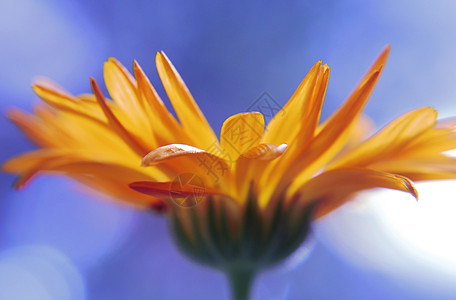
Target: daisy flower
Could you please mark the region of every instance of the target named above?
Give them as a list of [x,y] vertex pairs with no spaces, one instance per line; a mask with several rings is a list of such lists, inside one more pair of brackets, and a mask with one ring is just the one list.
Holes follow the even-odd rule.
[[92,93],[75,96],[48,80],[34,83],[33,89],[44,103],[36,106],[32,115],[13,108],[7,115],[39,149],[15,157],[3,164],[3,171],[19,175],[15,187],[22,188],[37,174],[56,174],[69,177],[98,193],[133,205],[138,208],[155,210],[169,219],[177,243],[182,251],[194,260],[225,272],[231,283],[234,299],[247,299],[252,281],[257,273],[284,260],[300,246],[309,234],[311,222],[331,212],[362,190],[380,187],[404,191],[418,198],[412,181],[456,177],[456,160],[445,155],[445,151],[456,148],[454,122],[437,122],[437,114],[432,108],[423,107],[402,115],[370,138],[365,136],[362,112],[386,62],[389,51],[387,46],[348,98],[329,118],[321,122],[320,116],[329,77],[329,68],[320,61],[314,65],[285,106],[266,124],[260,112],[245,112],[231,116],[224,123],[218,138],[203,115],[177,71],[163,52],[156,54],[156,64],[161,80],[177,116],[170,113],[138,64],[134,61],[133,76],[117,60],[110,58],[104,65],[105,84],[112,100],[104,96],[95,80],[91,79]]

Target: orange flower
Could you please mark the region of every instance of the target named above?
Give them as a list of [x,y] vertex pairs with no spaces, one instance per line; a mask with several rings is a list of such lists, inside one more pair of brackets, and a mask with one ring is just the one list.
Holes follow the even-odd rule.
[[138,64],[134,63],[134,78],[119,62],[111,58],[105,64],[104,72],[107,89],[113,100],[106,99],[95,81],[91,79],[93,94],[74,96],[51,82],[38,82],[32,88],[46,104],[37,106],[33,115],[12,109],[8,115],[40,149],[16,157],[3,164],[4,171],[20,175],[15,187],[21,188],[37,173],[54,173],[68,176],[94,190],[137,206],[165,212],[172,222],[177,242],[188,255],[199,261],[221,269],[231,276],[236,299],[240,299],[247,293],[249,280],[260,269],[279,262],[293,252],[306,237],[311,220],[331,212],[361,190],[380,187],[405,191],[417,197],[412,180],[456,178],[456,161],[444,155],[445,151],[456,148],[456,141],[451,122],[436,123],[437,114],[433,109],[425,107],[403,115],[372,137],[362,141],[357,127],[361,122],[361,114],[386,61],[389,51],[387,47],[342,106],[321,124],[320,115],[329,76],[329,68],[320,62],[315,64],[282,110],[265,126],[263,115],[257,112],[241,113],[230,117],[224,122],[219,139],[214,133],[179,75],[164,53],[157,53],[156,62],[161,80],[177,115],[178,121],[170,114]]

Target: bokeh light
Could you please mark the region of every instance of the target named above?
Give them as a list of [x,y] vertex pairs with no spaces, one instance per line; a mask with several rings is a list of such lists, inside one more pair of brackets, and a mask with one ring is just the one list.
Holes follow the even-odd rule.
[[52,248],[45,246],[26,246],[11,248],[0,253],[0,280],[1,284],[0,293],[0,299],[19,300],[27,299],[46,300],[58,299],[67,300],[82,300],[86,299],[86,293],[84,281],[82,274],[77,268],[66,256]]

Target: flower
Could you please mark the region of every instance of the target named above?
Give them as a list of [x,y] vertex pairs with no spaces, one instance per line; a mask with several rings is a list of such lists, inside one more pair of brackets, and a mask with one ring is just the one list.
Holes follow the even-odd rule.
[[220,269],[230,275],[235,299],[246,299],[251,280],[256,273],[285,259],[307,238],[312,219],[324,216],[350,199],[359,191],[379,187],[401,190],[418,197],[411,180],[456,178],[456,161],[445,155],[445,151],[456,148],[455,122],[436,122],[437,114],[432,108],[424,107],[403,115],[369,138],[362,134],[363,120],[362,112],[385,64],[389,51],[387,46],[356,88],[339,109],[320,124],[320,116],[329,76],[329,68],[320,61],[315,64],[287,103],[266,126],[262,113],[250,112],[233,115],[225,121],[218,139],[175,69],[164,53],[157,53],[156,64],[161,80],[178,118],[171,115],[138,64],[134,62],[134,77],[113,57],[104,64],[105,83],[113,100],[106,99],[95,81],[91,79],[93,94],[74,96],[50,81],[37,82],[32,88],[45,103],[35,107],[34,115],[11,109],[8,115],[40,149],[13,158],[3,165],[3,170],[20,175],[15,187],[22,188],[38,173],[54,173],[70,177],[98,192],[143,208],[151,208],[168,216],[173,228],[176,241],[186,254],[197,261]]

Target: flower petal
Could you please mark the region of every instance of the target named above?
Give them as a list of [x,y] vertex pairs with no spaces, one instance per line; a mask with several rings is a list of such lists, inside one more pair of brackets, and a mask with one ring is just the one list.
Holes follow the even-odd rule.
[[410,142],[425,131],[435,125],[437,114],[433,108],[425,107],[408,113],[400,117],[391,123],[375,135],[333,162],[329,167],[330,169],[342,166],[359,167],[363,167],[373,163],[397,154],[404,147]]
[[159,146],[177,142],[184,143],[189,143],[190,141],[177,121],[172,114],[171,114],[163,103],[158,94],[141,68],[138,63],[134,60],[134,72],[137,82],[138,96],[142,99],[145,112],[151,125],[148,125],[155,131],[156,138],[159,142]]
[[26,136],[36,144],[42,147],[48,147],[57,146],[58,142],[49,132],[47,128],[47,124],[42,122],[38,117],[32,114],[29,114],[15,108],[13,108],[7,112],[7,117],[17,126],[24,132]]
[[282,155],[285,150],[288,148],[287,144],[282,144],[278,146],[267,144],[259,144],[259,145],[250,149],[241,155],[242,158],[250,159],[265,160],[271,160],[275,159],[281,155]]
[[111,178],[117,181],[123,181],[125,186],[128,182],[125,180],[135,178],[138,180],[166,178],[166,175],[160,169],[150,170],[144,169],[137,166],[131,166],[121,161],[111,161],[108,159],[102,159],[97,155],[85,152],[78,152],[65,149],[64,150],[56,149],[42,149],[29,152],[13,158],[3,164],[2,169],[7,172],[19,174],[20,178],[16,184],[16,188],[22,188],[35,176],[42,172],[58,172],[69,176],[77,174],[93,175],[95,181],[99,178]]
[[140,131],[143,138],[148,141],[152,139],[155,141],[155,135],[152,133],[153,129],[150,118],[143,99],[139,94],[136,87],[136,81],[127,69],[118,61],[114,58],[110,57],[104,65],[104,78],[107,89],[112,98],[122,112],[123,117],[128,120],[128,123],[132,125],[135,131]]
[[252,183],[257,184],[260,178],[257,174],[261,174],[268,165],[272,164],[274,160],[283,154],[287,148],[287,144],[282,144],[278,146],[267,144],[261,144],[250,149],[240,156],[234,167],[234,178],[235,176],[233,190],[237,191],[237,198],[242,199],[246,199],[251,187],[248,183]]
[[197,175],[208,185],[225,185],[230,184],[229,179],[231,175],[230,167],[226,161],[217,156],[206,151],[192,146],[179,144],[172,144],[170,145],[162,146],[147,154],[142,161],[142,167],[155,166],[166,167],[173,171],[175,176],[185,173],[191,173]]
[[341,123],[351,122],[354,116],[358,115],[359,113],[364,107],[383,68],[386,63],[390,50],[390,46],[386,46],[373,64],[349,97],[338,110],[334,113],[319,127],[319,131],[325,130],[328,127],[333,127],[344,119],[348,121]]
[[71,94],[53,82],[47,79],[43,79],[36,81],[32,88],[37,95],[47,104],[59,110],[69,112],[92,119],[93,121],[101,123],[106,123],[106,119],[101,109],[95,101],[82,101],[76,97],[72,96]]
[[157,53],[156,60],[157,69],[167,94],[180,121],[184,129],[192,139],[194,145],[203,149],[208,149],[212,144],[217,143],[218,145],[218,140],[216,136],[203,114],[194,100],[187,87],[178,73],[165,54],[162,51],[161,53]]
[[294,160],[289,163],[289,167],[281,179],[284,185],[294,180],[290,193],[294,192],[298,186],[300,186],[327,164],[338,152],[342,148],[349,137],[350,128],[355,122],[362,110],[372,90],[379,75],[378,71],[371,74],[367,81],[362,84],[347,101],[343,108],[336,113],[327,124],[308,145],[306,145],[296,152]]
[[374,163],[369,166],[370,168],[386,172],[392,172],[406,176],[414,180],[443,179],[452,178],[456,178],[456,159],[448,157],[443,154],[438,153],[433,155],[409,156],[400,157],[388,160],[384,160]]
[[313,91],[312,96],[309,100],[309,103],[305,106],[304,113],[304,120],[301,120],[300,125],[299,132],[296,138],[297,143],[295,144],[298,148],[305,144],[311,138],[315,135],[315,132],[320,121],[321,111],[323,104],[326,92],[328,82],[329,78],[329,68],[326,64],[322,68],[320,73],[315,84],[315,87]]
[[300,125],[305,120],[306,108],[309,104],[309,100],[316,85],[315,84],[323,62],[319,61],[313,66],[285,106],[273,117],[266,128],[262,142],[276,145],[284,143],[289,144],[294,141],[300,129]]
[[148,166],[165,161],[171,159],[183,156],[191,156],[199,158],[206,157],[210,159],[219,161],[226,166],[228,166],[225,161],[217,156],[207,152],[207,151],[192,146],[181,144],[172,144],[170,145],[162,146],[152,151],[145,156],[142,161],[142,166]]
[[149,150],[149,146],[145,145],[142,139],[137,137],[132,133],[127,130],[114,114],[108,105],[107,106],[106,100],[95,80],[91,77],[91,83],[94,94],[98,103],[102,109],[108,121],[111,126],[128,145],[136,152],[141,156],[145,155]]
[[126,112],[127,115],[136,116],[143,116],[143,110],[136,93],[136,81],[121,63],[114,58],[110,57],[104,64],[104,78],[107,89],[112,98],[122,110]]
[[367,189],[378,188],[388,188],[408,192],[417,199],[418,195],[412,183],[408,178],[398,175],[366,169],[338,169],[325,172],[311,179],[297,190],[301,204],[305,205],[313,201],[317,201],[320,210],[318,217],[330,212],[329,208],[334,209],[345,203],[354,193]]
[[[431,155],[437,153],[441,153],[445,151],[456,149],[456,132],[450,129],[438,128],[432,128],[423,133],[416,137],[407,144],[401,151],[400,156],[404,156],[409,155],[413,156],[420,155]],[[438,123],[437,126],[441,126]]]
[[159,198],[183,198],[191,196],[197,196],[199,197],[211,195],[221,195],[222,193],[218,189],[202,186],[204,185],[196,185],[189,183],[184,183],[176,181],[170,182],[137,181],[129,184],[130,188],[136,191]]
[[253,147],[255,147],[259,144],[263,134],[264,128],[264,118],[262,114],[257,112],[251,112],[247,113],[242,113],[234,115],[225,120],[221,130],[220,140],[221,152],[225,155],[226,154],[230,161],[236,161],[240,155]]
[[292,194],[304,183],[308,180],[324,167],[328,162],[332,160],[343,147],[349,139],[352,126],[356,124],[357,120],[366,104],[371,93],[380,74],[389,52],[388,46],[381,54],[353,92],[339,109],[334,113],[321,125],[317,128],[316,135],[306,143],[303,143],[299,149],[291,149],[281,158],[284,162],[270,167],[264,172],[261,182],[261,187],[263,191],[261,202],[268,201],[265,199],[274,198],[273,194],[280,194],[286,186],[292,182],[292,187],[288,192]]

